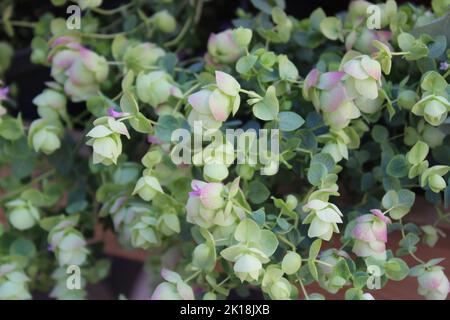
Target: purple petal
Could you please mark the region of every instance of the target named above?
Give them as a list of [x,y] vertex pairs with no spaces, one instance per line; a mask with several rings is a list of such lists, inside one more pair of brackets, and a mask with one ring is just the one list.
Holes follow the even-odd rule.
[[84,47],[80,46],[78,50],[79,50],[80,56],[85,66],[90,70],[95,70],[96,66],[96,58],[95,53]]
[[388,42],[391,38],[392,37],[392,33],[389,31],[379,31],[375,32],[375,39],[383,43],[388,44]]
[[123,117],[129,115],[129,113],[127,113],[115,111],[113,107],[109,107],[111,108],[108,108],[107,112],[109,116],[116,118]]
[[0,101],[3,101],[7,99],[8,98],[9,88],[10,87],[3,87],[5,88],[0,88]]
[[449,63],[445,62],[441,62],[440,65],[439,69],[442,71],[446,71],[449,67]]
[[147,137],[147,141],[152,144],[160,145],[163,144],[163,141],[156,137],[157,136],[150,135]]
[[312,87],[313,87],[317,84],[320,73],[320,72],[318,69],[314,68],[309,72],[304,81],[304,86],[306,91],[307,90]]
[[73,43],[76,41],[73,37],[67,36],[62,36],[57,38],[53,41],[51,46],[54,47],[59,46],[57,45],[62,45],[66,44]]
[[391,220],[382,213],[381,210],[377,209],[371,209],[370,212],[376,216],[385,223],[387,224],[391,223]]
[[189,192],[189,196],[192,197],[200,197],[202,190],[203,187],[205,186],[203,182],[198,180],[194,180],[191,182],[191,186],[193,190],[194,191]]
[[336,111],[347,98],[347,95],[345,87],[341,84],[337,84],[335,87],[330,90],[326,91],[322,91],[320,97],[320,101],[321,109],[326,112],[331,112]]
[[320,74],[318,85],[317,83],[316,87],[322,90],[329,90],[336,86],[345,74],[345,72],[339,71],[335,71],[333,72],[327,72],[321,75]]

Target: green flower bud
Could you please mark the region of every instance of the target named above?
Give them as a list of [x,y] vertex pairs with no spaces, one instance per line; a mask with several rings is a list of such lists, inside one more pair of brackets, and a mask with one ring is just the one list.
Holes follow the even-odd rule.
[[200,152],[194,155],[192,159],[195,165],[200,165],[204,164],[203,174],[204,173],[205,180],[212,182],[219,182],[223,180],[227,177],[229,173],[228,168],[233,162],[235,158],[234,148],[232,143],[226,140],[222,143],[219,143],[220,140],[214,139],[215,141],[209,145]]
[[80,266],[84,264],[89,252],[86,247],[86,243],[84,239],[83,234],[74,228],[78,220],[78,216],[71,216],[66,218],[62,219],[50,230],[48,238],[49,246],[49,251],[54,251],[60,266],[76,265]]
[[426,121],[433,126],[437,126],[444,122],[447,117],[448,113],[450,109],[450,104],[446,98],[441,96],[432,95],[428,95],[416,103],[412,108],[412,113],[418,116],[423,116]]
[[70,265],[83,265],[86,259],[88,252],[86,248],[86,243],[83,236],[79,231],[71,230],[66,232],[59,242],[56,248],[56,251],[59,263],[61,266]]
[[36,152],[42,152],[48,155],[53,153],[55,150],[59,149],[61,145],[60,138],[63,132],[63,128],[59,122],[55,120],[45,119],[40,119],[33,121],[29,129],[28,137],[28,141],[29,145],[33,147]]
[[343,215],[339,209],[334,204],[319,200],[310,200],[303,208],[304,211],[311,211],[305,219],[304,218],[303,224],[310,224],[308,232],[308,237],[317,237],[327,241],[331,239],[333,232],[339,232],[337,224],[342,222],[341,218]]
[[252,37],[252,30],[247,28],[240,27],[232,31],[233,37],[234,40],[239,47],[243,48],[247,48],[251,41]]
[[116,120],[112,117],[102,117],[94,121],[95,127],[86,134],[90,139],[85,143],[93,147],[93,164],[101,163],[105,165],[116,164],[118,158],[122,151],[122,144],[120,135],[126,135],[129,139],[129,134],[125,125],[121,122]]
[[193,108],[189,114],[188,119],[189,124],[194,127],[195,123],[199,121],[203,128],[207,129],[218,130],[223,122],[226,121],[230,114],[234,115],[238,111],[240,104],[240,95],[239,97],[240,84],[230,75],[220,71],[215,71],[216,81],[216,87],[209,89],[204,89],[192,94],[188,98],[188,102]]
[[65,93],[75,102],[84,101],[97,94],[100,88],[100,84],[106,80],[109,72],[108,64],[105,58],[90,50],[80,45],[80,40],[72,36],[62,36],[53,40],[51,44],[52,49],[48,58],[52,64],[51,75],[57,82],[63,85]]
[[152,295],[151,300],[194,300],[194,294],[192,288],[183,281],[180,275],[174,272],[167,269],[161,269],[161,277],[167,281],[159,284]]
[[83,289],[86,281],[84,277],[81,277],[81,288],[76,290],[72,290],[68,289],[67,284],[67,277],[66,268],[62,267],[59,267],[52,273],[51,278],[55,281],[55,285],[49,295],[51,297],[60,300],[81,300],[85,299],[87,292]]
[[29,277],[25,274],[23,270],[19,268],[16,264],[12,263],[8,263],[0,265],[0,300],[23,300],[32,298],[29,292],[28,287]]
[[290,298],[291,291],[292,287],[288,280],[284,278],[281,278],[272,285],[270,291],[269,295],[274,299],[277,300],[289,300]]
[[415,91],[411,90],[402,90],[398,96],[398,98],[397,102],[400,107],[407,110],[411,110],[418,100],[418,96]]
[[[347,77],[347,89],[342,80],[346,80],[346,73],[342,71],[337,71],[322,73],[317,69],[312,69],[306,77],[302,92],[304,99],[312,101],[317,111],[322,110],[325,123],[335,129],[342,129],[348,126],[352,119],[357,119],[361,115],[360,111],[353,101],[352,96],[367,99],[364,95],[354,93],[350,97],[349,92],[355,90],[347,90],[352,85],[352,81],[351,77]],[[350,60],[356,64],[356,70],[360,68],[358,61]],[[365,74],[370,83],[374,79]],[[352,72],[352,67],[348,67],[347,71]]]
[[283,272],[289,275],[291,275],[295,273],[300,269],[302,262],[301,256],[297,253],[292,251],[289,251],[284,257],[282,261],[282,268]]
[[[236,41],[235,36],[235,32],[230,29],[224,31],[217,34],[211,34],[208,40],[207,49],[208,47],[208,58],[216,63],[231,63],[236,61],[243,55],[245,51],[245,47],[240,46],[240,44]],[[248,41],[248,31],[239,31],[237,39],[243,42]]]
[[422,188],[428,186],[433,192],[438,193],[446,188],[446,182],[442,177],[450,171],[450,166],[440,165],[436,165],[425,170],[422,174],[420,180],[420,184]]
[[8,213],[9,221],[13,227],[19,230],[26,230],[31,228],[39,221],[40,217],[38,209],[32,205],[32,204],[21,199],[17,199],[6,203],[6,207],[8,208]]
[[157,219],[151,216],[142,216],[134,222],[131,228],[131,239],[132,245],[136,248],[148,249],[149,247],[158,245],[160,243],[160,239],[156,229],[157,225]]
[[154,44],[145,42],[146,43],[140,43],[126,50],[123,58],[125,62],[127,67],[137,74],[142,71],[149,67],[156,65],[158,60],[165,55],[165,51]]
[[342,65],[342,69],[348,77],[346,81],[346,87],[355,97],[360,95],[368,99],[375,99],[378,97],[378,93],[381,83],[381,66],[379,62],[366,55],[361,55],[347,61]]
[[297,197],[291,194],[289,194],[286,198],[286,203],[289,209],[294,211],[298,204],[298,200]]
[[431,268],[427,268],[418,278],[419,287],[418,288],[418,293],[423,296],[428,300],[446,300],[449,290],[449,281],[444,272],[442,267],[438,266],[432,266]]
[[53,119],[57,120],[59,118],[66,120],[68,118],[67,114],[66,105],[66,98],[63,94],[58,91],[51,89],[47,89],[33,99],[33,103],[38,106],[38,113],[41,118]]
[[208,272],[213,270],[216,264],[216,251],[213,243],[208,241],[209,242],[202,243],[196,246],[193,252],[192,257],[192,264],[196,269],[203,270]]
[[158,228],[161,233],[167,236],[170,236],[177,233],[180,233],[180,224],[178,216],[174,213],[163,213],[158,220]]
[[269,257],[273,254],[278,246],[278,241],[275,235],[270,231],[261,229],[256,222],[250,219],[244,219],[237,226],[234,233],[234,237],[239,243],[222,250],[220,254],[227,260],[234,262],[233,268],[236,275],[242,282],[247,281],[251,282],[258,281],[258,279],[263,270],[262,264],[267,263],[270,261]]
[[286,300],[290,299],[292,287],[288,280],[283,277],[283,271],[277,267],[272,265],[268,267],[264,275],[262,282],[262,290],[268,294],[271,299],[278,300]]
[[160,30],[165,33],[171,33],[175,31],[177,25],[176,22],[175,18],[166,10],[162,10],[154,14],[153,17],[155,24],[156,27]]
[[136,80],[136,88],[138,97],[141,101],[149,103],[152,107],[156,107],[161,104],[167,102],[170,96],[174,96],[179,98],[182,96],[181,92],[175,83],[170,75],[164,71],[155,71],[148,73],[140,72]]
[[[194,179],[191,184],[193,191],[189,192],[189,198],[186,204],[187,221],[190,223],[196,224],[203,228],[210,228],[216,225],[226,227],[232,226],[238,218],[243,216],[244,212],[244,209],[238,205],[232,203],[232,199],[227,199],[226,196],[225,186],[221,183],[212,182],[208,183]],[[226,186],[228,190],[230,187]]]
[[142,177],[138,180],[134,189],[133,194],[138,194],[143,200],[148,201],[152,200],[157,193],[160,192],[160,193],[164,193],[164,192],[161,187],[158,180],[155,177],[146,175]]
[[435,192],[439,192],[446,188],[446,183],[444,179],[444,178],[436,174],[433,174],[429,176],[428,181],[430,188]]

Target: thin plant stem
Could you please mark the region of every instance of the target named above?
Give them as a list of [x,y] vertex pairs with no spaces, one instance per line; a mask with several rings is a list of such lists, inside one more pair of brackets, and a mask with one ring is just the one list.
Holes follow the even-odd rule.
[[94,12],[103,15],[113,15],[120,12],[124,11],[133,5],[133,1],[129,3],[124,5],[113,9],[92,8],[90,9]]
[[[424,261],[415,255],[412,251],[408,250],[409,253],[411,257],[421,264],[425,264],[425,261]],[[405,236],[404,228],[403,224],[402,219],[400,219],[401,229],[402,238],[405,239],[406,235]]]
[[[35,28],[36,26],[36,22],[21,21],[11,20],[7,22],[13,26],[20,27],[31,28]],[[0,24],[5,24],[5,21],[1,20],[0,19]]]
[[201,272],[201,270],[198,270],[189,277],[185,280],[186,283],[196,278]]
[[186,21],[183,27],[177,37],[169,41],[164,44],[167,47],[172,47],[176,45],[183,39],[185,35],[188,31],[191,23],[193,19],[192,17],[189,17]]
[[15,196],[19,195],[19,194],[35,184],[47,178],[53,174],[55,173],[55,169],[52,169],[34,178],[28,183],[17,189],[11,192],[7,193],[0,197],[0,203],[2,203],[7,200]]
[[293,243],[283,236],[278,234],[277,237],[283,242],[291,247],[292,251],[296,252],[296,247]]
[[299,283],[301,287],[301,289],[304,295],[306,300],[310,300],[307,292],[301,279],[299,277],[297,278]]

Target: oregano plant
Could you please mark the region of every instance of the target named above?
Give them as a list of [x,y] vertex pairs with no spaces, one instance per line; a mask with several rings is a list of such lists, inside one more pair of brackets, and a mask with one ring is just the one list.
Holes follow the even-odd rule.
[[[110,272],[110,262],[102,251],[106,241],[97,234],[110,231],[123,250],[142,250],[148,253],[147,269],[162,276],[147,294],[150,299],[223,299],[251,288],[266,299],[325,299],[325,295],[314,291],[318,284],[329,295],[340,292],[348,300],[371,300],[389,283],[417,277],[417,293],[427,299],[446,299],[450,286],[440,256],[427,261],[418,249],[420,242],[431,248],[444,237],[450,218],[450,138],[449,0],[433,0],[430,7],[388,0],[378,4],[380,20],[369,23],[369,1],[353,0],[345,11],[334,16],[317,7],[306,19],[290,15],[284,0],[251,0],[252,6],[240,7],[224,29],[205,30],[202,21],[215,6],[215,1],[131,0],[112,8],[100,0],[50,1],[56,7],[33,21],[21,16],[14,1],[1,2],[0,87],[0,299],[30,299],[38,291],[57,299],[85,299],[87,284],[103,280]],[[15,52],[30,46],[30,61],[49,72],[49,81],[42,81],[40,93],[23,106],[19,97],[26,94],[8,75],[15,70]],[[79,29],[70,27],[65,18],[54,13],[73,3],[82,11]],[[76,291],[66,286],[67,269],[77,266],[83,279]],[[417,213],[428,217],[426,224],[415,222],[410,215],[418,201],[426,201],[428,210]]]

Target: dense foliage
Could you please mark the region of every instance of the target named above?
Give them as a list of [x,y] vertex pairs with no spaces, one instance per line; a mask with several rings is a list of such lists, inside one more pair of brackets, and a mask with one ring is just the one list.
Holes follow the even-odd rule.
[[[154,299],[224,299],[233,290],[244,296],[249,288],[260,289],[267,299],[323,299],[321,294],[310,292],[308,286],[315,282],[332,294],[344,289],[346,299],[373,299],[370,290],[381,289],[389,282],[417,276],[419,293],[428,299],[445,299],[450,285],[438,258],[423,262],[416,246],[422,239],[430,248],[444,235],[438,226],[449,221],[450,185],[449,89],[449,0],[433,0],[430,8],[390,0],[375,7],[363,0],[351,2],[347,11],[331,17],[318,7],[306,20],[286,15],[284,0],[252,0],[252,10],[239,9],[229,29],[212,31],[207,43],[198,40],[198,24],[206,7],[214,10],[214,1],[134,0],[113,9],[103,9],[101,0],[51,0],[55,6],[68,6],[77,2],[82,10],[80,29],[69,29],[70,21],[46,12],[37,22],[21,21],[10,0],[2,3],[2,29],[10,37],[0,43],[0,75],[12,68],[11,59],[21,42],[15,40],[19,31],[28,28],[33,33],[31,62],[50,68],[52,79],[33,100],[39,119],[23,119],[20,112],[30,107],[14,103],[20,93],[13,83],[0,83],[0,163],[2,170],[0,203],[6,218],[0,229],[0,299],[28,299],[34,290],[46,292],[58,299],[84,298],[86,283],[95,283],[108,275],[109,261],[98,258],[103,246],[94,236],[97,229],[112,229],[125,250],[137,248],[151,251],[147,270],[161,274],[161,283],[148,294]],[[425,198],[431,205],[427,215],[436,213],[436,222],[427,226],[403,222],[418,198]],[[240,149],[226,137],[227,128],[258,131]],[[68,266],[81,266],[82,289],[72,290],[66,286]],[[279,133],[267,152],[252,148],[265,137],[261,129]],[[401,240],[395,250],[386,245],[392,232],[401,232]],[[189,151],[192,155],[175,164],[173,156]],[[416,263],[410,266],[401,258],[410,254]],[[189,134],[172,139],[178,128]],[[239,156],[250,158],[256,152],[255,161],[238,161]]]

